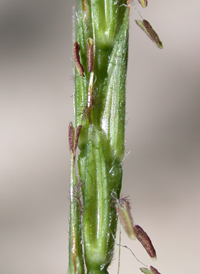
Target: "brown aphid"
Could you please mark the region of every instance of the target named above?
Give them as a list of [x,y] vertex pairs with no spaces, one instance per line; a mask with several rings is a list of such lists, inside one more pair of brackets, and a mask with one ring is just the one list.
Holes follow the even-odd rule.
[[151,258],[155,260],[156,258],[156,252],[150,239],[146,232],[140,227],[140,226],[136,225],[134,226],[134,230],[136,237],[141,243]]
[[157,269],[152,266],[150,266],[150,270],[151,270],[153,274],[161,274]]
[[79,125],[76,130],[75,141],[75,145],[74,150],[76,151],[78,145],[78,141],[79,137],[82,127],[82,125]]
[[89,73],[93,71],[94,62],[93,57],[93,40],[92,38],[88,38],[87,41],[87,69]]
[[76,68],[80,76],[81,76],[85,77],[84,73],[84,69],[81,63],[80,62],[80,55],[79,57],[80,46],[77,41],[74,43],[73,50],[73,55]]
[[68,131],[69,145],[69,149],[71,154],[74,154],[74,128],[72,122],[69,123]]

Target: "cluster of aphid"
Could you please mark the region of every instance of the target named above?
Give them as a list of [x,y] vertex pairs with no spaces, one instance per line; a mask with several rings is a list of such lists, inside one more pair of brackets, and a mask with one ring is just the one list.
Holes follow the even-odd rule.
[[[123,198],[115,200],[115,205],[119,220],[122,226],[126,232],[129,237],[134,240],[135,239],[139,240],[142,245],[145,249],[151,258],[154,260],[157,258],[155,249],[149,237],[145,231],[138,225],[135,225],[131,214],[131,210],[130,203],[126,197]],[[157,269],[150,265],[150,269],[146,268],[140,268],[140,269],[143,273],[150,274],[160,274]]]

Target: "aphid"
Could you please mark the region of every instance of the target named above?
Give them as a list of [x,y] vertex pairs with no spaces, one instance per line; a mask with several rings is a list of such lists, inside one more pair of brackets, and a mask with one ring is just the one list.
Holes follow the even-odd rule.
[[135,239],[136,237],[134,229],[134,224],[133,219],[131,214],[131,210],[130,203],[127,199],[128,198],[123,198],[121,199],[115,201],[117,201],[115,205],[117,213],[121,224],[124,229],[129,237],[132,239]]
[[158,35],[147,20],[144,19],[143,21],[139,20],[135,20],[136,24],[144,31],[157,46],[162,49],[163,47],[162,43]]
[[93,40],[92,38],[88,38],[87,41],[87,69],[89,73],[93,71],[94,62],[93,57]]
[[84,69],[81,63],[80,62],[80,55],[79,57],[80,46],[77,41],[74,43],[73,50],[73,54],[75,65],[80,76],[81,76],[85,77],[84,73]]
[[72,122],[69,123],[68,131],[69,145],[70,153],[73,154],[74,154],[74,128]]
[[150,239],[146,232],[140,227],[140,226],[136,225],[134,226],[134,230],[136,237],[141,243],[151,258],[155,260],[156,258],[156,252]]
[[137,1],[141,4],[143,8],[147,7],[148,3],[148,0],[139,0]]

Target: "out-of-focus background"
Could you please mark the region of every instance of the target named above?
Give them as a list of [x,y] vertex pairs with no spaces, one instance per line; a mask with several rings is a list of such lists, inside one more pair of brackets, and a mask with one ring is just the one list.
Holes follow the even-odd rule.
[[[0,7],[0,273],[5,274],[63,274],[67,272],[68,238],[70,156],[68,148],[68,123],[73,120],[72,96],[73,92],[72,29],[72,7],[75,1],[71,0],[0,0]],[[158,49],[134,22],[139,16],[135,8],[131,9],[129,63],[127,85],[127,106],[126,153],[130,152],[124,161],[123,195],[130,195],[134,220],[148,232],[157,250],[158,261],[154,264],[138,242],[132,241],[123,233],[122,244],[129,246],[141,261],[148,265],[152,264],[162,273],[199,273],[200,235],[200,76],[200,37],[199,33],[200,17],[200,1],[171,1],[150,0],[148,8],[143,10],[137,2],[136,5],[145,19],[149,21],[158,33],[164,45],[164,50]],[[121,273],[139,273],[141,265],[126,248],[122,250]],[[117,252],[109,273],[114,274],[117,270]]]

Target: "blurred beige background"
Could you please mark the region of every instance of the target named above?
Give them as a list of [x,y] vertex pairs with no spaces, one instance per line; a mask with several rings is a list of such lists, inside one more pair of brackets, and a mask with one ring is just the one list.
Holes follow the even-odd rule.
[[[73,0],[0,0],[0,7],[0,273],[5,274],[64,274],[67,270],[68,242],[67,244],[68,231],[70,159],[67,134],[69,121],[73,120],[72,96],[73,92],[72,31],[72,12]],[[138,13],[133,8],[131,14],[129,67],[127,85],[127,107],[126,152],[130,152],[124,162],[123,195],[130,195],[132,203],[132,213],[136,223],[142,226],[149,234],[157,250],[158,260],[154,265],[162,274],[189,273],[199,273],[200,235],[200,71],[200,36],[199,32],[200,20],[200,1],[173,1],[149,0],[149,6],[146,10],[136,4],[145,19],[149,21],[159,34],[164,44],[164,50],[158,49],[135,24],[134,19],[139,19]],[[141,264],[137,262],[128,250],[122,249],[121,273],[140,273]],[[149,265],[151,261],[139,243],[130,241],[123,232],[122,243],[129,246],[141,261]],[[117,270],[117,252],[110,273],[114,274]]]

